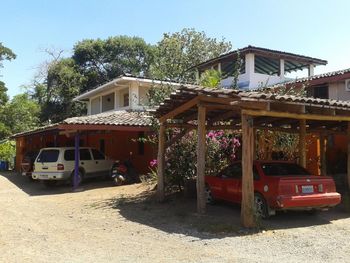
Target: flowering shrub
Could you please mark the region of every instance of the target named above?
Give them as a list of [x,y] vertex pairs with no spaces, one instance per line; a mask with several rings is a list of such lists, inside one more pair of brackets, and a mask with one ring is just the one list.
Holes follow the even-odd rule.
[[[165,173],[167,185],[172,186],[176,185],[180,189],[184,186],[184,181],[193,178],[196,174],[196,169],[197,139],[196,132],[190,132],[181,139],[168,148],[166,152],[166,162]],[[207,147],[206,154],[206,174],[214,174],[218,172],[229,163],[235,159],[236,159],[236,152],[240,145],[239,140],[232,134],[222,131],[209,131],[206,136],[206,143]]]

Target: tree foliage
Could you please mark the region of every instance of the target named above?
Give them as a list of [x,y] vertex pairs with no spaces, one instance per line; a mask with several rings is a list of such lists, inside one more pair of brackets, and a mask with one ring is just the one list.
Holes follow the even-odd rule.
[[224,40],[226,39],[219,40],[209,37],[203,32],[199,32],[194,29],[185,28],[180,32],[176,32],[172,34],[169,33],[165,33],[162,40],[157,44],[155,51],[155,58],[151,68],[152,77],[160,79],[169,79],[181,82],[191,82],[195,81],[194,73],[188,69],[200,63],[218,56],[231,50],[231,43]]
[[220,84],[221,78],[222,80],[222,75],[220,71],[213,69],[209,69],[211,70],[206,70],[202,75],[201,73],[200,84],[201,85],[207,87],[213,88],[217,88]]
[[[0,115],[0,123],[3,123],[4,125],[2,128],[0,124],[0,133],[1,130],[9,132],[12,134],[28,130],[35,128],[39,125],[39,117],[38,119],[40,109],[38,104],[34,101],[26,94],[20,94],[15,96],[14,96],[12,100],[5,105],[5,106],[1,108]],[[3,134],[4,138],[7,134]]]
[[0,160],[5,161],[7,161],[11,163],[13,162],[13,158],[15,155],[15,143],[16,142],[7,140],[7,141],[0,143]]
[[83,86],[81,92],[85,91],[121,75],[128,73],[134,75],[149,75],[149,68],[153,60],[153,46],[146,43],[141,37],[117,36],[115,37],[111,37],[105,40],[99,39],[87,39],[79,42],[74,46],[73,53],[73,59],[79,67],[80,73],[87,79]]
[[[16,56],[11,49],[10,49],[6,47],[0,42],[0,68],[4,67],[2,62],[5,60],[11,60],[16,58]],[[0,106],[5,104],[8,100],[7,89],[4,82],[0,81]]]
[[41,117],[40,115],[41,122],[46,122],[49,120],[54,122],[58,122],[66,118],[74,116],[79,116],[83,114],[85,109],[84,105],[78,102],[73,102],[73,99],[80,94],[80,88],[85,84],[85,77],[79,73],[78,68],[73,59],[67,58],[52,62],[49,66],[47,74],[46,85],[40,84],[36,86],[34,98],[37,99],[41,106]]

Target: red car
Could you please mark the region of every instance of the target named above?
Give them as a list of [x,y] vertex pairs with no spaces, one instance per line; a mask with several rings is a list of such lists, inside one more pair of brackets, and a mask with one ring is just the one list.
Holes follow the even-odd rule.
[[[336,191],[334,180],[330,177],[326,176],[318,176],[312,175],[303,168],[295,163],[280,161],[255,161],[253,166],[255,201],[255,207],[257,215],[263,218],[266,218],[274,214],[276,210],[319,210],[335,206],[341,202],[341,196]],[[224,169],[216,176],[205,176],[206,186],[207,202],[212,204],[215,199],[225,200],[231,202],[240,204],[242,196],[242,166],[240,161],[235,162]]]

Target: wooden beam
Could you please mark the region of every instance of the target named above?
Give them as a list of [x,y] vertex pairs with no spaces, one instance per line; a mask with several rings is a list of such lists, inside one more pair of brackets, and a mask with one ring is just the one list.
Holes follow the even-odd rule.
[[165,127],[163,123],[161,123],[160,126],[159,131],[158,146],[157,167],[157,196],[159,201],[164,201],[165,196],[164,189],[164,184],[165,164]]
[[278,102],[274,102],[270,104],[270,110],[273,111],[285,111],[291,113],[296,113],[301,114],[305,113],[305,105],[294,104]]
[[242,194],[241,217],[242,226],[251,228],[256,226],[255,222],[254,201],[254,196],[253,173],[253,155],[254,139],[253,124],[253,120],[249,115],[242,114]]
[[247,100],[241,99],[243,100],[231,103],[231,105],[236,105],[242,108],[245,108],[257,110],[265,110],[269,111],[270,109],[270,102],[264,101],[257,101]]
[[350,122],[348,122],[347,131],[347,177],[348,185],[348,189],[350,189]]
[[235,111],[239,112],[239,108],[235,105],[216,104],[212,103],[202,103],[201,101],[200,105],[206,108],[208,109],[206,110],[237,110]]
[[248,110],[244,109],[243,108],[242,113],[243,114],[254,116],[266,116],[282,118],[289,118],[302,120],[314,120],[333,121],[350,121],[350,116],[319,115],[313,114],[300,114],[294,113],[282,112],[258,110]]
[[205,163],[206,141],[206,129],[205,125],[206,119],[206,110],[203,106],[199,105],[198,108],[198,130],[197,134],[198,138],[197,145],[197,177],[196,181],[197,191],[197,212],[203,215],[206,211],[206,207],[205,186]]
[[321,164],[320,171],[321,175],[327,175],[327,168],[326,151],[326,137],[324,133],[321,133],[320,136],[319,140],[320,142],[320,166]]
[[302,167],[306,168],[306,121],[304,120],[300,120],[299,129],[299,163]]
[[219,97],[211,97],[204,95],[198,95],[198,97],[199,101],[204,102],[214,103],[219,104],[230,105],[231,102],[238,99],[231,98]]
[[192,99],[183,104],[171,111],[159,118],[159,121],[162,122],[166,121],[167,119],[171,119],[175,117],[177,115],[195,106],[198,102],[198,97],[196,97]]

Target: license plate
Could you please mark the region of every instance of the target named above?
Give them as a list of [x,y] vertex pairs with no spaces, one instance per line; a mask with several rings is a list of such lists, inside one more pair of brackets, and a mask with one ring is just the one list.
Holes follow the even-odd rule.
[[39,178],[48,178],[48,175],[40,175]]
[[302,193],[308,194],[309,193],[313,193],[314,191],[314,189],[312,185],[305,185],[307,186],[302,186]]

